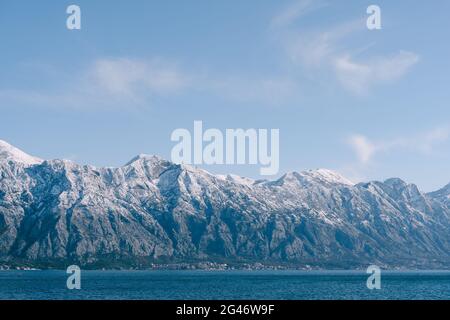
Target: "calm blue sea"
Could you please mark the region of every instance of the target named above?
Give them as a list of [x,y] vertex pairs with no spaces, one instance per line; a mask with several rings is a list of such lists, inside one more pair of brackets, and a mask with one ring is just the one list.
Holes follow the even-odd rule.
[[0,271],[0,299],[450,299],[450,271],[390,272],[386,271],[382,273],[380,290],[370,290],[365,286],[368,275],[359,271],[81,271],[81,290],[68,290],[66,286],[67,274],[63,271]]

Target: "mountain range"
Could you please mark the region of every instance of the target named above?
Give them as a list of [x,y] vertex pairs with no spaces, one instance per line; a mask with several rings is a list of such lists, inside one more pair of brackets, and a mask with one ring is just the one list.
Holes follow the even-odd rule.
[[171,264],[208,262],[235,265],[258,263],[269,266],[280,265],[297,268],[357,268],[375,264],[388,268],[433,269],[450,267],[450,184],[435,192],[423,193],[414,185],[397,178],[355,184],[336,172],[325,169],[286,173],[277,180],[258,180],[232,175],[217,175],[191,166],[176,164],[156,156],[139,155],[123,166],[115,168],[102,168],[86,165],[80,165],[68,160],[43,160],[29,155],[5,142],[0,140],[0,264],[55,268],[75,263],[81,266],[95,268],[108,267],[145,268],[152,264]]

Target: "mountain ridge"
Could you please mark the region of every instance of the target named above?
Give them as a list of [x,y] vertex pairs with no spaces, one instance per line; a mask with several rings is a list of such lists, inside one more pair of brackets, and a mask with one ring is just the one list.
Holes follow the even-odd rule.
[[116,266],[143,268],[153,263],[174,263],[200,261],[223,263],[258,263],[279,265],[351,268],[375,263],[383,266],[417,268],[447,268],[450,264],[450,205],[434,194],[424,194],[413,184],[408,184],[398,178],[354,184],[326,169],[288,173],[275,181],[256,181],[232,175],[220,176],[191,166],[175,164],[157,156],[139,155],[120,168],[98,168],[61,160],[47,160],[33,165],[9,158],[0,162],[0,261],[53,267],[66,263],[76,263],[83,266]]
[[[324,168],[310,169],[299,171],[289,171],[276,180],[261,179],[257,180],[249,177],[241,176],[232,173],[224,174],[215,174],[203,169],[198,169],[193,166],[184,164],[180,164],[180,165],[205,171],[212,175],[225,179],[246,181],[247,185],[251,180],[253,183],[268,182],[275,182],[287,175],[297,175],[313,177],[332,183],[338,183],[350,185],[354,185],[359,184],[353,182],[336,171]],[[56,159],[46,160],[30,155],[15,147],[5,141],[0,139],[0,160],[8,161],[10,160],[23,163],[27,165],[33,165],[40,164],[45,161],[67,161],[73,163],[77,163],[67,159]],[[87,164],[79,166],[87,166],[95,168],[119,168],[128,166],[139,160],[148,159],[156,161],[162,161],[171,162],[156,154],[146,154],[142,153],[133,157],[123,165],[118,167],[99,167]],[[426,193],[429,194],[435,194],[438,192],[447,192],[450,198],[450,182],[447,185],[437,190]],[[20,155],[15,159],[12,157],[14,153],[8,157],[5,150],[7,149],[14,150]],[[400,178],[396,177],[392,177],[384,180],[385,183],[396,180],[406,184],[406,182]],[[372,180],[367,182],[358,182],[361,183],[375,182],[379,180]],[[28,159],[30,161],[20,160],[21,157]]]
[[43,160],[39,158],[31,156],[27,154],[21,150],[15,147],[3,140],[0,140],[0,159],[6,160],[10,160],[20,162],[27,165],[32,165],[41,163]]

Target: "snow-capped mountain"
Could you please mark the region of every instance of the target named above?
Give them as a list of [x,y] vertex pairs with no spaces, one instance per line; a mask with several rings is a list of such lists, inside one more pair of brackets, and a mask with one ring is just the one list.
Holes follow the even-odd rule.
[[444,187],[434,192],[429,193],[428,195],[440,201],[449,205],[450,205],[450,183]]
[[374,263],[383,266],[414,268],[448,268],[450,264],[450,205],[441,192],[424,194],[416,186],[397,179],[355,184],[333,171],[323,169],[301,172],[291,172],[274,181],[258,181],[233,175],[221,176],[186,165],[178,165],[156,156],[139,155],[120,168],[100,168],[79,165],[66,159],[45,161],[29,156],[4,142],[0,146],[0,262],[24,263],[42,266],[61,266],[70,263],[95,266],[144,266],[154,262],[186,262],[203,261],[237,263],[258,262],[268,264],[288,264],[294,266],[340,267],[345,268],[363,266]]
[[0,140],[0,160],[9,160],[21,163],[28,165],[32,165],[41,163],[43,160],[36,157],[31,156],[18,149],[13,146],[2,140]]

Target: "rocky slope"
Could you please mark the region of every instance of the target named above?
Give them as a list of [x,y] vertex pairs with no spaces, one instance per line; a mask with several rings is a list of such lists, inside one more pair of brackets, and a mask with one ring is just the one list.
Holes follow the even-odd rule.
[[44,161],[28,155],[2,141],[0,145],[0,262],[54,267],[74,263],[86,266],[105,266],[144,267],[150,263],[205,262],[284,264],[297,267],[309,265],[326,268],[352,268],[375,263],[381,266],[412,268],[448,268],[450,264],[450,205],[445,188],[434,193],[424,194],[414,185],[398,179],[354,184],[334,172],[323,169],[298,173],[290,172],[275,181],[256,181],[231,175],[221,176],[188,166],[175,164],[155,156],[140,155],[121,168],[99,168],[81,165],[65,160]]

